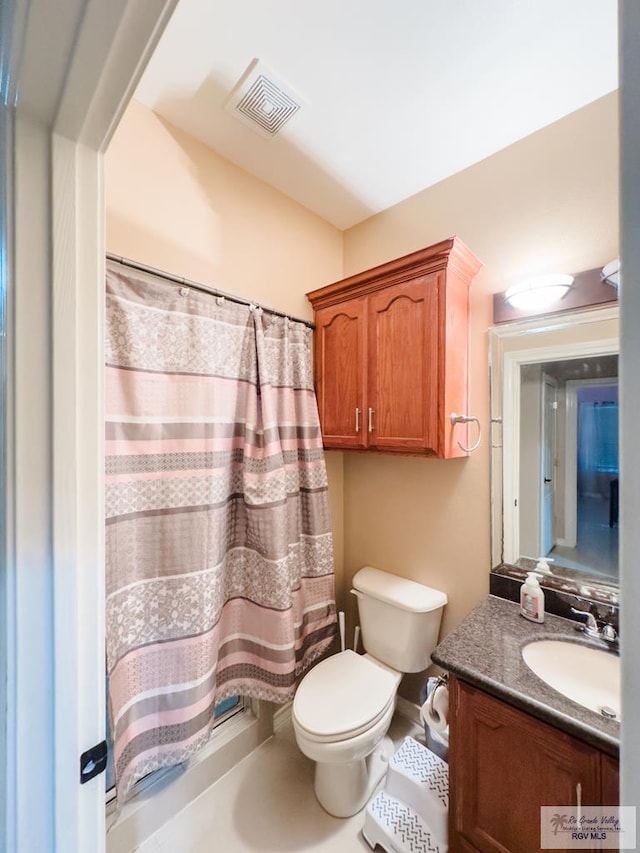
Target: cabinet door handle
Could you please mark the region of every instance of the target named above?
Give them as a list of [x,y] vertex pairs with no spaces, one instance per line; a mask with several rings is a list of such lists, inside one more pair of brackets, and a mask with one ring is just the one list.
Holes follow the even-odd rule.
[[578,822],[581,817],[582,784],[578,782],[576,785],[576,796],[577,816]]
[[373,417],[374,411],[371,407],[368,410],[368,430],[370,433],[373,432],[374,427],[373,426]]
[[356,407],[355,412],[355,431],[357,434],[360,430],[360,421],[359,423],[360,415],[360,409]]

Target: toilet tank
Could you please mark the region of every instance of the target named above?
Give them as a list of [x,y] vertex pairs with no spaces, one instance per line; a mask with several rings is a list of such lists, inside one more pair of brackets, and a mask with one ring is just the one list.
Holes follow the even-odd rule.
[[376,659],[398,671],[405,673],[422,671],[431,664],[430,654],[437,645],[443,608],[447,602],[446,593],[372,567],[363,567],[354,575],[352,592],[357,596],[362,640],[365,650]]

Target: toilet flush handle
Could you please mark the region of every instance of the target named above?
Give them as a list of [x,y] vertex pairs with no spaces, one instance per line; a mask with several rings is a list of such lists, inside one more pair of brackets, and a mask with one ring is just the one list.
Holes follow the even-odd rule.
[[362,593],[357,590],[353,588],[349,592],[358,598],[362,598]]

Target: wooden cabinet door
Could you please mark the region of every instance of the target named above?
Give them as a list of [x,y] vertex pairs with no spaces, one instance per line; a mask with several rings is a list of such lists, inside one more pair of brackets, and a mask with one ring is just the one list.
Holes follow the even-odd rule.
[[453,799],[450,820],[452,853],[467,849],[460,839],[466,840],[481,853],[537,853],[540,849],[540,806],[576,805],[577,785],[581,785],[582,804],[599,804],[601,795],[599,751],[456,679],[452,679],[453,701],[450,759],[450,789]]
[[367,437],[365,405],[366,383],[365,350],[366,342],[366,297],[346,301],[338,305],[316,311],[315,361],[316,389],[324,443],[326,448],[363,448],[367,446]]
[[602,754],[601,759],[602,785],[602,804],[607,805],[616,806],[620,805],[619,761],[614,758],[606,754]]
[[368,317],[368,376],[367,426],[369,445],[381,449],[438,454],[438,376],[439,364],[438,285],[441,274],[421,275],[407,282],[376,292],[369,296]]

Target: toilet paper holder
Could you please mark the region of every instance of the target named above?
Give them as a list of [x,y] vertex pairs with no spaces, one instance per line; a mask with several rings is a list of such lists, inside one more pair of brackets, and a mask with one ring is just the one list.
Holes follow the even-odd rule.
[[442,686],[448,686],[449,675],[446,672],[438,675],[431,694],[432,699],[434,698],[437,690]]
[[[448,686],[449,674],[448,672],[444,672],[429,678],[425,684],[420,696],[420,705],[424,704],[428,699],[430,694],[434,693],[440,686]],[[431,683],[433,685],[432,690],[428,692],[428,688]]]
[[[449,744],[449,735],[447,715],[448,709],[448,674],[444,673],[436,677],[429,678],[424,689],[424,701],[420,709],[420,717],[424,726],[426,746],[446,761]],[[440,687],[445,687],[445,694],[440,696]],[[434,702],[438,695],[438,709],[434,708]]]
[[[430,679],[433,686],[428,692],[425,702],[420,710],[420,714],[425,724],[435,731],[442,731],[448,726],[447,717],[449,703],[448,686],[448,678],[446,674],[438,676],[434,681]],[[441,687],[445,688],[445,694],[443,698],[436,698]],[[438,702],[438,707],[436,707],[436,702]]]

